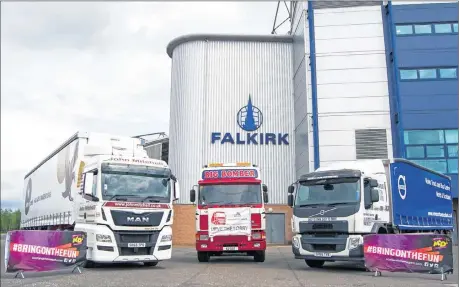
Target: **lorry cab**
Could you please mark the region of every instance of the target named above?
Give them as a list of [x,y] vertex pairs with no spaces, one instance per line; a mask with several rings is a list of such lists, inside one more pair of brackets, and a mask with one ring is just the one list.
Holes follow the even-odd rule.
[[332,163],[302,176],[288,188],[288,204],[293,208],[292,225],[293,236],[292,241],[292,250],[296,259],[304,259],[309,267],[321,267],[327,261],[364,261],[363,246],[363,236],[369,234],[428,232],[450,232],[452,228],[452,206],[450,186],[450,178],[404,159],[372,159]]
[[204,166],[201,172],[201,178],[190,192],[190,201],[196,205],[196,249],[199,262],[209,262],[210,256],[221,255],[228,253],[238,253],[253,256],[256,263],[265,261],[266,237],[265,230],[266,226],[265,211],[265,205],[268,201],[268,187],[260,180],[260,171],[257,166],[249,163],[212,163]]

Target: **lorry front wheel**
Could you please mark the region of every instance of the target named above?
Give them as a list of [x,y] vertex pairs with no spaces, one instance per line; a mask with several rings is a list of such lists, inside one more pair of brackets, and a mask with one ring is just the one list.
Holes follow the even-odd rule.
[[320,260],[305,260],[306,263],[309,267],[314,268],[319,268],[323,267],[323,266],[325,262],[326,261]]
[[157,265],[159,263],[157,262],[144,262],[144,266],[151,267],[153,267]]
[[86,268],[93,268],[95,267],[95,263],[94,262],[89,260],[85,260],[81,265],[81,267]]
[[257,262],[264,262],[265,260],[265,252],[264,250],[262,251],[256,251],[254,255],[254,261]]
[[199,263],[200,262],[209,262],[210,256],[211,255],[207,252],[199,252],[198,250],[197,254]]

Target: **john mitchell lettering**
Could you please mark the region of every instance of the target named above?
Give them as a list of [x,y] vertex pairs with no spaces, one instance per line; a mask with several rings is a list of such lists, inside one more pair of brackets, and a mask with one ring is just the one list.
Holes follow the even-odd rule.
[[284,133],[253,133],[263,125],[263,115],[260,109],[252,104],[251,96],[249,95],[248,104],[240,109],[237,114],[237,123],[241,129],[248,132],[247,134],[236,133],[235,136],[228,132],[224,133],[218,132],[211,132],[211,144],[218,142],[222,144],[228,143],[242,145],[246,144],[249,145],[270,145],[268,144],[277,145],[289,145],[288,138],[288,134]]

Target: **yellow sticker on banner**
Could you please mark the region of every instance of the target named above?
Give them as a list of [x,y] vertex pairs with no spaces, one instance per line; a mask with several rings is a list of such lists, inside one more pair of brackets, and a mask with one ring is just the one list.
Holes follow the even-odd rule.
[[78,245],[82,244],[83,240],[83,237],[79,235],[73,235],[72,242],[72,244]]
[[443,248],[447,246],[448,244],[448,242],[444,240],[437,240],[433,242],[433,247],[438,247]]

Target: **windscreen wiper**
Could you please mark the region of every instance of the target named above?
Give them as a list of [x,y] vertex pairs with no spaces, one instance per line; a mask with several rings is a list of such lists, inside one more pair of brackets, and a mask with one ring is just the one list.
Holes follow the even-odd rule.
[[150,203],[151,202],[159,203],[161,201],[157,199],[153,199],[151,198],[156,198],[159,196],[147,196],[145,197],[140,201],[143,202],[148,199],[150,199]]
[[110,199],[109,197],[109,201],[115,198],[118,200],[125,201],[127,201],[127,198],[117,198],[120,196],[131,196],[131,195],[115,194],[117,195],[113,195]]
[[328,204],[318,203],[316,204],[304,204],[297,206],[300,207],[314,207],[322,205],[326,205]]
[[336,203],[332,203],[326,205],[328,206],[332,206],[341,205],[353,204],[353,202],[340,202]]

